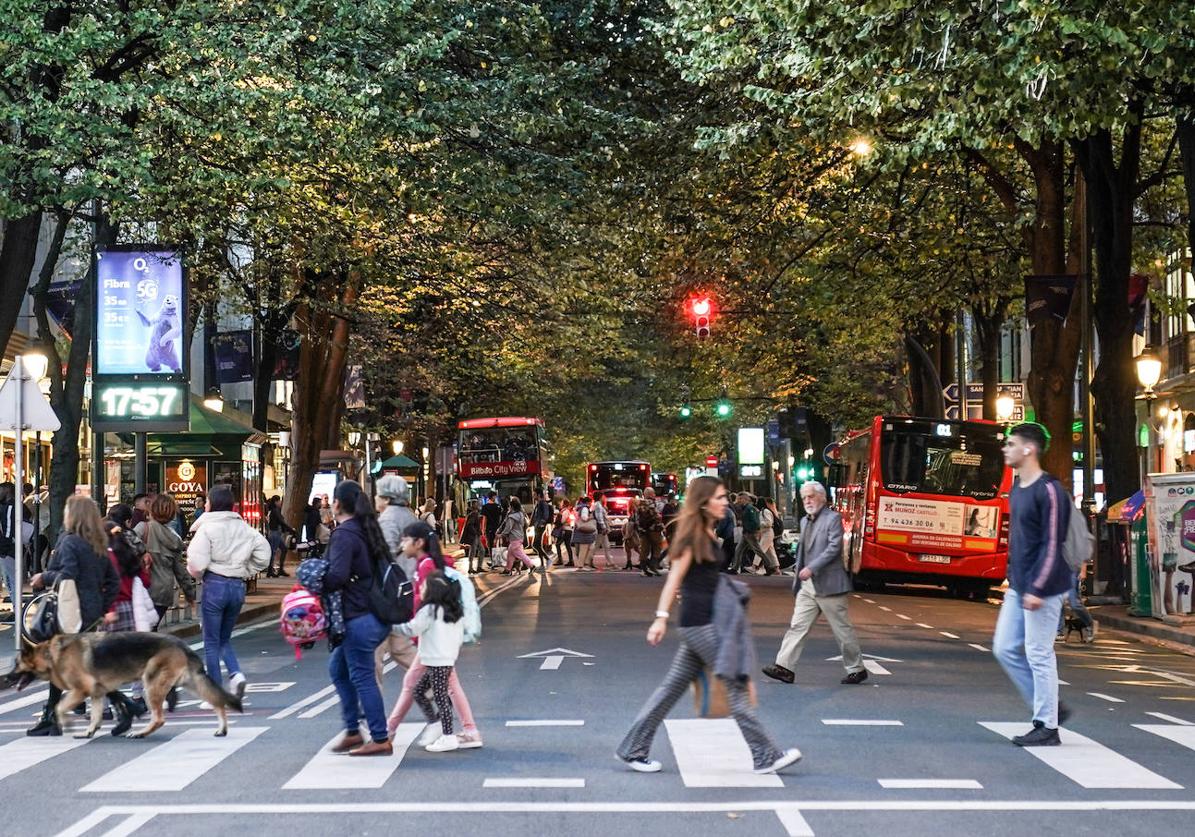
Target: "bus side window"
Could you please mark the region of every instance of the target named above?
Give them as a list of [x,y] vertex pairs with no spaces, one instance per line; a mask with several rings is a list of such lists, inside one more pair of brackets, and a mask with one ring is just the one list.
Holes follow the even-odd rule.
[[835,462],[828,467],[827,474],[827,480],[830,488],[837,489],[843,488],[847,485],[846,466],[841,462]]

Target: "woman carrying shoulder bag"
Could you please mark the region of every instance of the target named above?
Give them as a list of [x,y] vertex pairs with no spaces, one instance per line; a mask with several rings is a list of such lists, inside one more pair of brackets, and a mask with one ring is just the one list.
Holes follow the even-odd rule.
[[193,604],[196,599],[195,580],[187,573],[184,544],[170,524],[176,518],[178,505],[170,494],[157,494],[150,505],[150,518],[136,527],[136,532],[144,542],[152,560],[149,594],[159,618],[159,626],[167,611],[177,603],[177,590],[181,587],[186,601]]
[[[34,590],[53,588],[61,579],[74,581],[80,607],[82,630],[92,630],[101,622],[115,601],[120,589],[120,581],[114,568],[107,556],[109,542],[98,507],[90,497],[76,495],[68,498],[65,508],[63,530],[46,570],[34,576],[30,582]],[[62,732],[55,712],[63,691],[50,682],[48,698],[38,722],[25,733],[30,736],[60,736]],[[126,700],[118,691],[108,694],[118,711],[124,711]]]

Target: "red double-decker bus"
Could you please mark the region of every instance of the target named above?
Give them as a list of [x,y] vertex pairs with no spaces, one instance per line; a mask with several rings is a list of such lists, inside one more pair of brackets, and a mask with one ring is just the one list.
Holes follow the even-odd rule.
[[834,504],[844,517],[844,550],[860,582],[928,583],[944,586],[956,595],[982,595],[1005,579],[1008,544],[1008,498],[1013,475],[1003,462],[1004,428],[992,422],[877,416],[868,429],[850,434],[829,452],[838,459],[829,472]]
[[604,495],[607,499],[611,538],[615,542],[621,542],[626,524],[632,511],[646,489],[652,485],[650,463],[639,460],[609,461],[589,463],[586,469],[585,494],[595,498]]
[[547,469],[548,450],[543,419],[530,417],[495,417],[469,419],[458,422],[456,475],[458,482],[458,502],[493,492],[502,497],[517,496],[526,508],[542,492],[544,475]]

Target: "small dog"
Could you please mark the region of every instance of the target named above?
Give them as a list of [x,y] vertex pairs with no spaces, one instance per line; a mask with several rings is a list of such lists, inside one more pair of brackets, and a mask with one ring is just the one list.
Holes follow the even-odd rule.
[[1066,617],[1065,621],[1067,629],[1063,642],[1069,642],[1070,633],[1078,632],[1081,642],[1087,642],[1087,636],[1085,632],[1086,626],[1082,620],[1075,616],[1071,615]]
[[216,737],[227,735],[227,708],[244,711],[240,699],[226,691],[206,674],[202,659],[181,640],[171,635],[131,631],[127,632],[58,635],[41,644],[24,646],[8,679],[22,687],[35,678],[49,681],[65,691],[57,707],[58,724],[64,729],[68,727],[70,711],[88,697],[92,698],[90,725],[78,738],[91,738],[101,724],[105,695],[127,682],[139,679],[143,681],[146,702],[151,711],[151,719],[145,726],[128,734],[129,738],[144,738],[165,723],[163,704],[171,688],[180,684],[211,704],[219,719]]

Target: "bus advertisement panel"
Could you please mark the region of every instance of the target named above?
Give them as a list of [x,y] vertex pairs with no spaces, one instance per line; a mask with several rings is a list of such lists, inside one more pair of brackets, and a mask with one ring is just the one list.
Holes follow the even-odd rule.
[[1003,430],[995,423],[881,416],[875,419],[870,429],[852,434],[833,448],[839,459],[832,470],[833,502],[844,517],[845,545],[850,563],[862,580],[942,584],[957,592],[979,593],[1004,580],[1007,560],[1008,498],[1013,476],[1002,460]]

